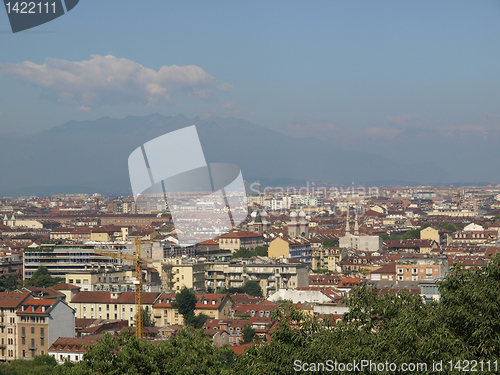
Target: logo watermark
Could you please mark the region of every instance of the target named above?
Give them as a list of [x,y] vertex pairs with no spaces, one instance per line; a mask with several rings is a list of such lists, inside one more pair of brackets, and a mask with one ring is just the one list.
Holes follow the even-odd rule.
[[369,187],[362,185],[343,186],[335,187],[318,186],[313,182],[308,182],[303,186],[273,187],[269,186],[265,187],[261,187],[259,183],[255,182],[249,185],[249,192],[253,193],[251,199],[256,203],[273,212],[285,212],[307,206],[312,206],[316,208],[316,213],[324,212],[336,217],[345,216],[347,212],[354,211],[354,215],[363,216],[366,211],[366,206],[365,202],[369,200],[378,199],[380,195],[378,187]]
[[49,0],[27,1],[20,1],[4,0],[4,4],[13,33],[22,31],[33,28],[53,20],[63,15],[73,9],[79,2],[79,0]]
[[175,233],[181,247],[197,244],[228,232],[245,220],[248,214],[248,207],[244,183],[241,171],[237,166],[225,163],[207,163],[203,151],[195,125],[159,136],[146,143],[132,152],[128,159],[129,173],[133,193],[137,206],[162,208],[170,212],[175,228]]

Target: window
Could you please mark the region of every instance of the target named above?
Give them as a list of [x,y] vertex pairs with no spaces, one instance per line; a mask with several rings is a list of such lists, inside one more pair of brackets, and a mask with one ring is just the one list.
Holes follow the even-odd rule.
[[31,333],[34,334],[35,332],[35,328],[33,327],[31,327]]

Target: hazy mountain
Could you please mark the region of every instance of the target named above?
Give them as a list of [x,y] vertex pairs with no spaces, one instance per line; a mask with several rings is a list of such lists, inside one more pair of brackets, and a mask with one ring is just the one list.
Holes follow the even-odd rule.
[[[93,121],[71,122],[31,136],[3,137],[0,141],[1,168],[0,195],[43,195],[52,193],[87,192],[98,192],[112,194],[130,194],[130,185],[127,167],[128,156],[135,148],[160,135],[194,124],[198,130],[207,161],[233,163],[240,167],[246,180],[260,180],[278,185],[280,181],[303,181],[318,180],[338,184],[365,183],[424,183],[452,181],[445,172],[447,165],[436,163],[440,141],[433,136],[416,140],[414,135],[402,133],[396,143],[374,147],[367,145],[364,152],[341,148],[314,138],[295,138],[239,119],[229,118],[189,119],[182,115],[166,117],[156,114],[143,117],[130,116],[123,119],[104,118]],[[392,147],[392,152],[379,152],[381,147]],[[425,146],[429,141],[432,145],[431,150]],[[458,180],[468,180],[467,174]],[[168,164],[176,160],[166,160]],[[401,151],[407,156],[401,157]]]

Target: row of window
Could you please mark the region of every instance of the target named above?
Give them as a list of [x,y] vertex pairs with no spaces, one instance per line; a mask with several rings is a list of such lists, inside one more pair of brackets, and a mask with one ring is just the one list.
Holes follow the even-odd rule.
[[[88,305],[84,304],[82,306],[82,311],[86,311],[87,310],[87,306]],[[94,304],[90,305],[90,311],[93,312],[94,310]],[[102,304],[98,305],[98,311],[101,312],[102,310]],[[118,305],[116,304],[114,304],[114,311],[118,311]],[[110,306],[108,303],[106,306],[106,311],[108,311],[110,310]],[[122,312],[125,312],[126,308],[125,305],[122,305]],[[133,312],[134,306],[132,305],[130,305],[130,312]],[[75,309],[76,311],[77,309],[78,305],[74,305]]]
[[[134,315],[132,314],[130,314],[130,319],[131,321],[134,320]],[[106,319],[111,319],[110,315],[108,312],[106,315]],[[126,314],[122,314],[122,318],[120,319],[126,320]],[[102,314],[98,314],[98,319],[103,319],[103,318]],[[85,320],[87,317],[86,312],[85,314],[84,312],[82,316]],[[91,319],[94,319],[94,313],[91,313],[90,316]],[[118,314],[114,314],[114,318],[112,319],[118,319]]]

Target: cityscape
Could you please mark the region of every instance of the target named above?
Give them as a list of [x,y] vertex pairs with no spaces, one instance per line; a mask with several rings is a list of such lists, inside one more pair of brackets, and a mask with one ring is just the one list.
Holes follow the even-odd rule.
[[500,374],[500,6],[498,1],[428,0],[206,1],[61,0],[5,1],[0,15],[0,375],[90,375],[381,374]]
[[[103,332],[118,332],[137,327],[136,277],[135,260],[138,240],[144,262],[140,265],[142,306],[149,313],[142,335],[149,340],[167,340],[188,323],[174,304],[176,294],[187,288],[196,296],[195,314],[204,316],[199,328],[219,347],[227,345],[240,354],[248,344],[244,335],[245,327],[250,327],[255,336],[268,342],[277,323],[271,314],[282,301],[288,301],[299,310],[322,320],[341,321],[349,309],[345,302],[354,288],[367,284],[378,293],[411,291],[427,303],[441,299],[437,282],[447,276],[452,266],[460,265],[467,269],[487,266],[500,250],[500,186],[464,187],[368,187],[360,186],[334,187],[309,184],[305,187],[262,187],[256,182],[247,197],[250,215],[236,229],[194,245],[180,247],[175,227],[167,206],[138,205],[131,196],[104,196],[100,194],[73,194],[44,197],[6,197],[1,199],[1,247],[3,292],[0,297],[0,304],[5,328],[2,333],[2,360],[9,361],[46,354],[54,356],[58,362],[81,360],[87,344],[100,339]],[[29,282],[40,274],[40,267],[45,268],[51,287]],[[185,210],[203,212],[212,210],[200,199]],[[51,319],[64,319],[68,324],[51,324]],[[8,291],[7,282],[14,282],[18,288]]]

